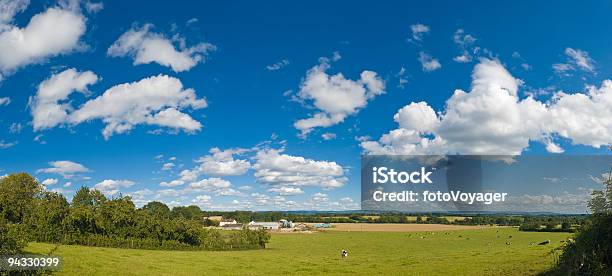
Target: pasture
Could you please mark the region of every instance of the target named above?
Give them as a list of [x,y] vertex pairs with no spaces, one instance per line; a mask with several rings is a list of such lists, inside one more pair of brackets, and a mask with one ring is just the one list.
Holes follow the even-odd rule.
[[[519,232],[514,228],[483,228],[479,229],[427,232],[363,232],[327,231],[304,234],[273,234],[271,242],[265,250],[215,252],[197,251],[165,251],[101,248],[78,246],[59,246],[53,253],[63,258],[63,269],[58,274],[75,275],[192,275],[215,274],[251,275],[304,274],[367,275],[378,274],[429,275],[531,275],[545,270],[554,263],[553,249],[558,247],[572,234],[562,233]],[[32,243],[26,249],[32,253],[48,253],[55,245]],[[349,252],[348,258],[340,259],[340,253],[343,248]],[[551,240],[549,245],[532,245],[545,240]]]
[[412,232],[435,231],[448,231],[467,230],[482,229],[482,226],[468,226],[456,225],[434,224],[399,224],[387,223],[383,224],[365,223],[332,223],[333,228],[326,228],[320,229],[326,231],[340,231],[353,232],[357,231],[368,232]]

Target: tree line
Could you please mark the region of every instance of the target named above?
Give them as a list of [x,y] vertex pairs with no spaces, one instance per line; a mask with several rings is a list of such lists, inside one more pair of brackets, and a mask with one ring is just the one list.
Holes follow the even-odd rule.
[[[554,225],[558,226],[567,223],[574,225],[579,225],[583,223],[588,216],[582,215],[511,215],[475,214],[468,216],[464,216],[454,220],[447,219],[448,214],[438,213],[396,213],[348,212],[322,212],[310,213],[267,211],[203,211],[200,213],[184,210],[180,212],[188,216],[201,216],[205,217],[214,216],[221,216],[225,218],[231,218],[240,223],[247,223],[251,221],[277,221],[281,219],[286,219],[294,222],[313,223],[403,223],[436,224],[475,225],[495,225],[506,226],[537,225]],[[210,222],[211,226],[215,222]]]
[[271,235],[263,230],[222,231],[204,227],[203,212],[196,206],[170,208],[161,202],[151,202],[137,209],[129,196],[121,196],[108,198],[98,190],[82,187],[75,195],[70,203],[62,194],[48,191],[33,177],[25,173],[8,175],[0,180],[0,254],[14,253],[19,251],[26,243],[31,241],[79,245],[146,249],[217,250],[255,249],[264,248]]

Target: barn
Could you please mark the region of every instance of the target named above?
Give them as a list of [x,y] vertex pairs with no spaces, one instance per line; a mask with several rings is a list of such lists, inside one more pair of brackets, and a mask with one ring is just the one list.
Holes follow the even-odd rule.
[[278,222],[260,222],[252,221],[248,224],[248,228],[252,230],[262,229],[269,230],[278,230],[280,225]]

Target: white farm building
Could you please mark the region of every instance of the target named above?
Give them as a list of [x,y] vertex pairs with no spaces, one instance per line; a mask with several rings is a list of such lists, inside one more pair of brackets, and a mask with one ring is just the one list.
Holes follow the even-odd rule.
[[234,219],[224,219],[219,222],[219,226],[221,226],[221,227],[225,225],[232,224],[237,224],[237,221]]
[[252,221],[248,224],[248,228],[252,230],[260,229],[271,230],[278,230],[280,225],[279,224],[278,222],[258,222]]

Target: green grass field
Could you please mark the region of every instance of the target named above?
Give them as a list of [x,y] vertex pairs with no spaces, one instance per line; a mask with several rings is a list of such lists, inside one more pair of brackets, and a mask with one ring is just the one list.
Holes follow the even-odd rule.
[[[103,248],[76,246],[60,246],[53,254],[63,256],[63,268],[59,274],[80,275],[192,275],[215,274],[262,275],[277,274],[366,274],[439,275],[516,275],[535,274],[545,270],[554,263],[554,255],[549,253],[572,234],[520,232],[513,228],[488,228],[480,230],[468,230],[445,232],[424,233],[412,232],[331,232],[306,234],[273,234],[271,242],[265,250],[223,252],[187,251],[161,251]],[[26,247],[30,253],[48,253],[55,245],[34,243]],[[343,248],[349,251],[348,259],[340,259],[340,252]],[[541,246],[528,244],[532,242],[537,243],[549,239],[551,244]]]

